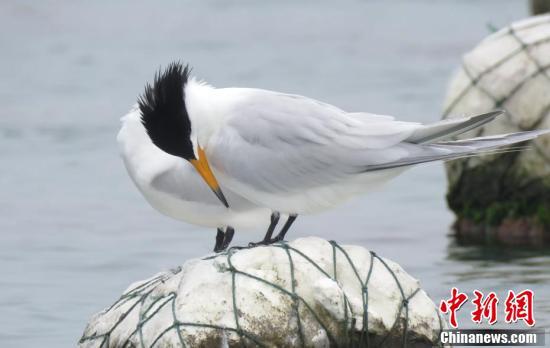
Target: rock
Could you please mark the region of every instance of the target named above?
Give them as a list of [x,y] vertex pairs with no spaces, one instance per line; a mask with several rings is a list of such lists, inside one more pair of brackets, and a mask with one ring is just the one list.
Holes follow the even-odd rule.
[[[471,115],[499,108],[506,110],[506,115],[482,127],[464,134],[460,138],[536,129],[550,129],[550,14],[518,21],[486,38],[463,57],[462,65],[451,80],[445,102],[444,117]],[[448,204],[458,217],[454,229],[460,238],[467,238],[471,236],[480,241],[495,241],[508,244],[540,245],[541,241],[550,243],[550,136],[542,136],[528,145],[533,148],[525,151],[476,157],[449,162],[446,166],[449,185],[447,197]],[[523,231],[511,230],[512,226],[525,227]]]
[[371,346],[401,346],[405,340],[409,347],[431,347],[437,344],[440,330],[445,327],[436,306],[419,286],[419,282],[406,273],[399,265],[359,246],[343,246],[314,237],[310,237],[265,247],[247,248],[233,248],[224,253],[187,261],[183,266],[171,271],[160,273],[146,280],[132,284],[114,304],[91,318],[80,341],[79,347],[239,347],[243,346],[288,347],[307,347],[364,346],[368,340]]
[[531,14],[535,15],[540,14],[546,13],[550,13],[550,0],[531,0],[530,3],[530,8]]

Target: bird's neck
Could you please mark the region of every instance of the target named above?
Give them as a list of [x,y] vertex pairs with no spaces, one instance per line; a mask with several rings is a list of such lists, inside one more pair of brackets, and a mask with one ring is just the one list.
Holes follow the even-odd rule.
[[218,112],[216,106],[216,102],[218,98],[215,87],[190,79],[185,88],[185,101],[187,110],[191,123],[192,137],[195,137],[201,146],[206,146],[210,138],[220,127],[223,123],[223,113]]

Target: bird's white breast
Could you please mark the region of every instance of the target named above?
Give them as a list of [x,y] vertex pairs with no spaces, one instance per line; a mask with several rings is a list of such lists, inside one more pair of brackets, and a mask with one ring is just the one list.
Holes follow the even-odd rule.
[[122,119],[122,127],[117,137],[124,163],[131,178],[140,191],[151,205],[160,212],[173,218],[185,221],[193,224],[210,227],[221,227],[230,226],[237,228],[263,227],[269,220],[269,210],[260,208],[248,201],[228,190],[223,190],[232,206],[230,210],[223,206],[196,172],[192,165],[181,158],[167,154],[155,146],[150,140],[141,122],[138,110],[134,109]]

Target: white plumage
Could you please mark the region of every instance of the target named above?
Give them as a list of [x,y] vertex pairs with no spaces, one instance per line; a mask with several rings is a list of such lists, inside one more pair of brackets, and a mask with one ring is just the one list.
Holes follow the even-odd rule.
[[304,97],[257,89],[239,88],[216,88],[190,80],[186,87],[187,104],[195,141],[204,148],[211,164],[215,168],[222,187],[230,189],[257,204],[286,214],[307,214],[329,209],[346,200],[380,185],[399,174],[410,165],[441,159],[449,159],[533,138],[544,132],[525,132],[518,136],[497,137],[488,142],[483,139],[476,139],[467,144],[462,142],[437,142],[490,121],[502,112],[495,112],[470,118],[441,121],[432,125],[398,121],[392,117],[360,113],[349,113],[330,105]]
[[141,121],[141,116],[137,108],[133,108],[130,112],[121,119],[122,125],[117,137],[121,154],[129,175],[137,187],[151,205],[160,212],[170,217],[204,227],[221,228],[232,227],[240,229],[263,228],[269,222],[270,210],[266,208],[261,208],[229,190],[224,190],[231,205],[230,210],[223,206],[202,180],[191,164],[180,158],[166,153],[154,145],[149,138]]
[[[446,120],[429,125],[398,121],[392,117],[363,113],[348,113],[336,107],[306,97],[250,88],[215,88],[189,77],[189,69],[176,62],[157,75],[153,86],[147,85],[144,94],[138,101],[138,106],[125,117],[119,136],[124,161],[133,180],[150,203],[164,214],[199,225],[215,227],[251,227],[266,224],[272,211],[271,222],[263,244],[282,239],[297,215],[316,213],[333,207],[351,198],[380,186],[413,165],[436,160],[446,160],[466,156],[531,139],[549,130],[533,131],[456,141],[450,138],[491,121],[503,112],[496,111],[467,118]],[[277,237],[271,238],[280,212],[290,217]]]

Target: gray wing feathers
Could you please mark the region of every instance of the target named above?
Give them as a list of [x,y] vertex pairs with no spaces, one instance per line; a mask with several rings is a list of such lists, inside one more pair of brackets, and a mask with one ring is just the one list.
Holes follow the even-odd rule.
[[466,118],[459,118],[443,120],[429,125],[425,125],[416,130],[406,141],[411,143],[418,144],[432,143],[444,139],[449,139],[454,136],[464,133],[491,121],[504,112],[501,110],[497,110],[491,112]]
[[396,121],[392,117],[365,113],[347,113],[341,110],[305,97],[285,95],[259,90],[245,90],[249,97],[239,99],[226,110],[227,123],[211,146],[210,161],[213,166],[225,175],[228,182],[243,183],[265,192],[298,191],[339,182],[368,171],[399,167],[443,159],[450,159],[485,150],[534,138],[539,134],[535,132],[473,139],[461,142],[440,142],[489,122],[503,112],[496,111],[468,118],[444,120],[431,125],[423,125],[416,123]]
[[421,152],[416,155],[408,156],[397,161],[378,165],[370,165],[365,168],[365,172],[393,168],[406,166],[428,162],[439,160],[450,160],[477,153],[489,152],[493,149],[509,145],[534,139],[537,136],[550,133],[550,130],[537,130],[493,136],[488,136],[456,141],[438,142],[433,144],[421,145],[416,145]]
[[391,117],[358,113],[351,114],[304,97],[275,94],[265,91],[252,91],[253,95],[243,103],[230,107],[227,125],[219,132],[215,141],[210,144],[212,150],[209,156],[210,163],[226,175],[227,180],[245,183],[265,192],[294,191],[336,183],[362,172],[365,165],[383,163],[398,160],[406,155],[398,145],[411,135],[421,124],[395,121]]

